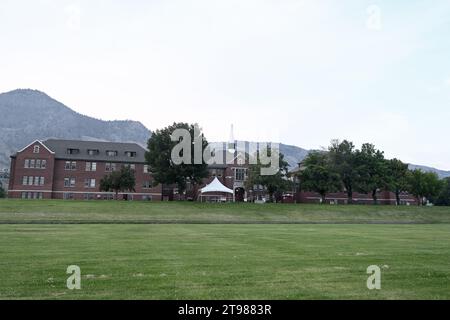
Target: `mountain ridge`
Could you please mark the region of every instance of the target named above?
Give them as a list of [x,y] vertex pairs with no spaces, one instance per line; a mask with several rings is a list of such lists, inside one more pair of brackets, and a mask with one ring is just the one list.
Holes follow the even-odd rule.
[[[102,120],[78,113],[62,103],[52,98],[42,91],[30,89],[18,89],[0,94],[0,170],[9,169],[10,156],[33,141],[51,139],[66,139],[120,142],[135,142],[145,147],[148,139],[151,135],[151,131],[138,121],[128,120]],[[280,150],[293,170],[307,155],[310,151],[297,146],[280,143]],[[411,164],[410,169],[419,168],[426,171],[436,172],[441,178],[450,177],[450,172],[429,167]]]

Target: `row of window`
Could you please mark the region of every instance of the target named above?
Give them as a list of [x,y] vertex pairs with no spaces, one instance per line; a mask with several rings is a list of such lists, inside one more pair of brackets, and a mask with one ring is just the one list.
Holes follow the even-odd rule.
[[[77,155],[81,153],[80,149],[70,148],[68,149],[67,149],[66,153],[72,155]],[[96,149],[88,149],[86,153],[90,156],[96,156],[100,154],[100,150]],[[115,150],[106,150],[106,155],[110,157],[117,157],[119,154],[119,152]],[[137,153],[133,151],[128,151],[124,152],[124,155],[130,158],[135,158],[137,155]]]
[[22,196],[21,194],[22,199],[43,199],[43,194],[40,192],[22,192]]
[[[64,187],[67,188],[74,188],[76,185],[76,178],[68,177],[69,178],[64,178]],[[87,188],[95,188],[96,186],[96,179],[85,179],[84,182],[84,187]],[[148,189],[152,188],[152,185],[150,181],[144,181],[142,186],[143,186],[144,189]]]
[[24,168],[39,169],[46,169],[47,165],[47,160],[39,159],[25,159],[24,166]]
[[[85,193],[83,196],[84,200],[111,200],[115,199],[113,194],[99,194]],[[126,200],[137,200],[139,196],[140,198],[141,199],[147,201],[151,201],[152,199],[151,195],[141,195],[143,196],[128,195]],[[63,199],[66,200],[74,200],[75,198],[75,194],[73,193],[69,193],[69,192],[63,194]],[[37,199],[42,199],[42,195],[41,193],[41,198],[34,198]]]
[[[86,162],[85,167],[85,171],[89,172],[93,172],[97,171],[97,163],[95,162]],[[75,161],[66,161],[65,164],[65,170],[72,171],[73,171],[77,170],[77,162]],[[117,170],[118,168],[118,164],[114,163],[105,163],[105,171],[108,172],[113,172]],[[143,173],[150,173],[149,167],[148,165],[144,165]],[[135,170],[136,170],[136,165],[134,164],[129,164],[130,169]]]
[[45,183],[45,179],[44,177],[32,176],[23,176],[22,184],[25,186],[43,186]]

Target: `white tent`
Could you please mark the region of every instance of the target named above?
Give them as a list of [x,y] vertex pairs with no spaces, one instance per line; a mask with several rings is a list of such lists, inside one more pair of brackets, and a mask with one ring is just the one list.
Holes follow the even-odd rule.
[[200,191],[203,195],[205,193],[220,192],[225,193],[234,194],[234,191],[228,188],[221,183],[217,177],[212,181],[212,182],[200,190]]

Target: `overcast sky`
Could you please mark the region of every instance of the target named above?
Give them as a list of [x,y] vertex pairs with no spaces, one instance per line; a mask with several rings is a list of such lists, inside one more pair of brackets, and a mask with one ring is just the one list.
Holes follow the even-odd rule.
[[400,157],[403,161],[450,169],[450,1],[446,0],[343,0],[141,0],[97,0],[75,1],[53,0],[0,0],[0,93],[19,88],[31,88],[43,91],[80,113],[104,119],[137,119],[151,129],[163,127],[175,121],[198,122],[204,129],[208,140],[228,140],[231,124],[235,124],[235,138],[245,140],[273,140],[308,148],[327,146],[332,138],[350,138],[358,145],[364,142],[372,142],[390,157]]

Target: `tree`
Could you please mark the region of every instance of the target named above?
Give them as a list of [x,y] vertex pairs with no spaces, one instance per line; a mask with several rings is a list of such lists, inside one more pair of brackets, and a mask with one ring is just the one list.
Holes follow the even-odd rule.
[[126,165],[121,167],[120,171],[115,171],[110,174],[105,176],[100,182],[100,191],[107,192],[115,192],[115,197],[118,201],[118,192],[128,192],[135,191],[136,180],[134,171],[130,167]]
[[[149,166],[153,176],[155,185],[160,184],[176,184],[180,193],[185,192],[188,182],[193,186],[193,198],[196,199],[198,185],[209,175],[208,166],[203,159],[203,153],[208,145],[207,140],[203,137],[197,124],[176,123],[165,128],[156,131],[148,141],[148,151],[146,154],[146,160]],[[172,135],[178,129],[184,129],[188,131],[190,136],[190,163],[184,162],[180,164],[175,163],[172,158],[172,151],[183,139],[176,141],[172,141]],[[201,163],[196,164],[194,160],[196,152],[201,153]],[[181,150],[179,156],[183,157],[188,155],[186,150]],[[186,143],[189,141],[183,141]]]
[[299,176],[303,189],[319,193],[321,195],[322,203],[325,203],[326,195],[331,192],[336,192],[342,189],[339,174],[333,170],[329,155],[325,152],[318,151],[314,151],[309,153],[305,160],[300,165],[305,169],[301,169]]
[[[288,171],[289,165],[284,159],[284,155],[281,153],[279,153],[279,170],[275,174],[271,175],[261,175],[261,169],[270,167],[270,164],[266,165],[262,164],[259,155],[257,163],[249,166],[248,174],[248,178],[246,184],[247,189],[251,189],[255,185],[260,185],[266,188],[269,195],[269,202],[274,202],[274,195],[276,194],[281,195],[284,191],[288,190],[290,186],[290,182],[287,178]],[[271,157],[272,150],[269,148],[263,151],[269,157]]]
[[356,158],[355,147],[353,143],[347,140],[340,142],[337,140],[333,140],[329,149],[330,158],[333,166],[333,171],[339,174],[342,183],[346,190],[349,204],[353,204],[353,193],[358,175],[356,168]]
[[0,198],[5,198],[6,196],[5,189],[4,191],[2,183],[0,180]]
[[450,178],[447,178],[443,180],[443,187],[436,201],[436,205],[443,206],[450,206]]
[[387,180],[387,185],[389,190],[395,193],[396,197],[396,201],[397,205],[401,205],[400,193],[408,190],[408,178],[407,180],[409,170],[408,165],[397,159],[387,160],[386,176]]
[[359,192],[367,193],[371,193],[375,205],[378,203],[377,194],[380,189],[386,187],[388,183],[386,174],[387,170],[387,162],[385,161],[384,154],[382,151],[376,149],[373,144],[366,143],[362,145],[361,150],[357,150],[355,154],[355,166],[354,170],[357,172],[356,187]]
[[438,196],[442,189],[443,183],[439,178],[436,173],[428,172],[424,172],[420,169],[416,169],[408,174],[408,188],[410,193],[416,197],[419,206],[421,205],[425,205],[425,199],[430,200]]

